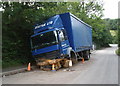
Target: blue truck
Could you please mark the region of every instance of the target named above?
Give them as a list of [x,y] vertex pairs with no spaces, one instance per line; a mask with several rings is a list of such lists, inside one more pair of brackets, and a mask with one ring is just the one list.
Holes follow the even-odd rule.
[[47,21],[42,24],[35,26],[34,30],[34,34],[31,37],[32,55],[35,59],[37,63],[42,62],[43,62],[46,60],[65,59],[71,59],[74,64],[78,59],[82,59],[83,58],[87,60],[91,59],[90,58],[90,51],[92,48],[92,30],[91,26],[81,20],[72,14],[70,13],[62,13],[64,14],[59,14],[52,17],[47,20]]

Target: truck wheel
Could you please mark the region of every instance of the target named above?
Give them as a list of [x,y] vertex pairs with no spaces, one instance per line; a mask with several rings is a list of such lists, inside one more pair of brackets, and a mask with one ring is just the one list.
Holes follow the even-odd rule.
[[84,56],[84,58],[85,60],[89,60],[90,58],[90,51],[85,51]]
[[76,53],[72,53],[71,55],[71,59],[73,64],[77,63],[78,61],[75,54]]

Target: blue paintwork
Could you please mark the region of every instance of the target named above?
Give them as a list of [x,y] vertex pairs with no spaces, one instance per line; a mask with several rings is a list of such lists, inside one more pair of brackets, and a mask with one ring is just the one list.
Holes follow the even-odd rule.
[[49,29],[45,31],[38,33],[33,34],[31,37],[37,36],[37,35],[45,33],[52,31],[59,30],[56,28],[52,28],[54,29]]
[[[85,23],[81,20],[72,14],[70,13],[63,13],[65,14],[60,14],[52,17],[49,19],[43,24],[42,25],[42,26],[39,25],[35,27],[34,31],[34,35],[30,36],[33,37],[39,34],[49,32],[49,31],[60,30],[61,28],[65,29],[67,34],[68,40],[66,40],[62,42],[61,42],[57,45],[52,46],[41,49],[36,50],[36,53],[34,49],[34,51],[32,51],[32,55],[35,55],[43,53],[52,51],[56,50],[60,50],[60,54],[67,54],[67,49],[68,47],[72,47],[72,49],[76,52],[78,52],[91,49],[92,47],[92,30],[91,26]],[[61,45],[66,45],[64,46]]]
[[37,49],[32,51],[32,55],[35,55],[43,53],[50,52],[56,50],[60,49],[59,48],[58,45],[52,45],[52,46],[40,49]]
[[77,48],[83,47],[84,45],[84,47],[87,46],[91,47],[92,45],[92,31],[91,27],[78,20],[73,16],[71,16],[72,25],[72,29],[73,37],[74,41],[73,39],[74,44],[73,47],[74,45],[73,49],[77,52],[81,51],[82,50],[86,50],[86,48],[80,49],[77,50]]
[[[70,13],[66,13],[64,14],[60,14],[61,20],[62,18],[63,25],[65,28],[67,32],[68,37],[71,48],[72,47],[75,52],[77,52],[91,49],[92,47],[92,31],[91,26],[85,23],[81,20],[72,14]],[[80,48],[82,47],[90,47],[88,48]]]
[[67,48],[70,47],[69,42],[70,41],[66,40],[62,42],[59,44],[60,48],[59,46],[60,50],[60,53],[65,54],[63,55],[67,54]]
[[69,13],[64,13],[66,14],[60,14],[61,20],[62,18],[62,23],[67,33],[68,39],[71,47],[74,47],[73,37],[72,32],[72,30],[71,27],[72,29],[71,25],[71,21]]
[[[62,21],[60,17],[60,15],[55,15],[57,16],[54,16],[49,19],[44,23],[46,25],[43,27],[39,27],[41,28],[34,29],[34,33],[38,33],[40,31],[46,30],[54,28],[58,28],[63,27]],[[47,22],[49,22],[52,21],[53,23],[49,25],[47,25]]]

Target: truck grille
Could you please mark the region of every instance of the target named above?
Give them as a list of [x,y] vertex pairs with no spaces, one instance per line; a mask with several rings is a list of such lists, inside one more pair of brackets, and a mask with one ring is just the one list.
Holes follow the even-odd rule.
[[40,54],[34,56],[34,57],[37,61],[39,58],[39,61],[43,61],[49,59],[54,59],[60,56],[59,51],[60,50],[56,50],[56,51],[49,52]]

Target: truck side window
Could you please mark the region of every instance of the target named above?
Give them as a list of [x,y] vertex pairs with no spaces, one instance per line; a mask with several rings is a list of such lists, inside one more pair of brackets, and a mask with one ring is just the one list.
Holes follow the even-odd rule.
[[64,39],[67,40],[67,35],[65,30],[63,28],[62,30],[64,37]]
[[66,34],[64,29],[63,29],[59,31],[60,41],[65,41],[67,38]]
[[61,30],[59,31],[60,41],[64,41],[65,39],[62,31]]

